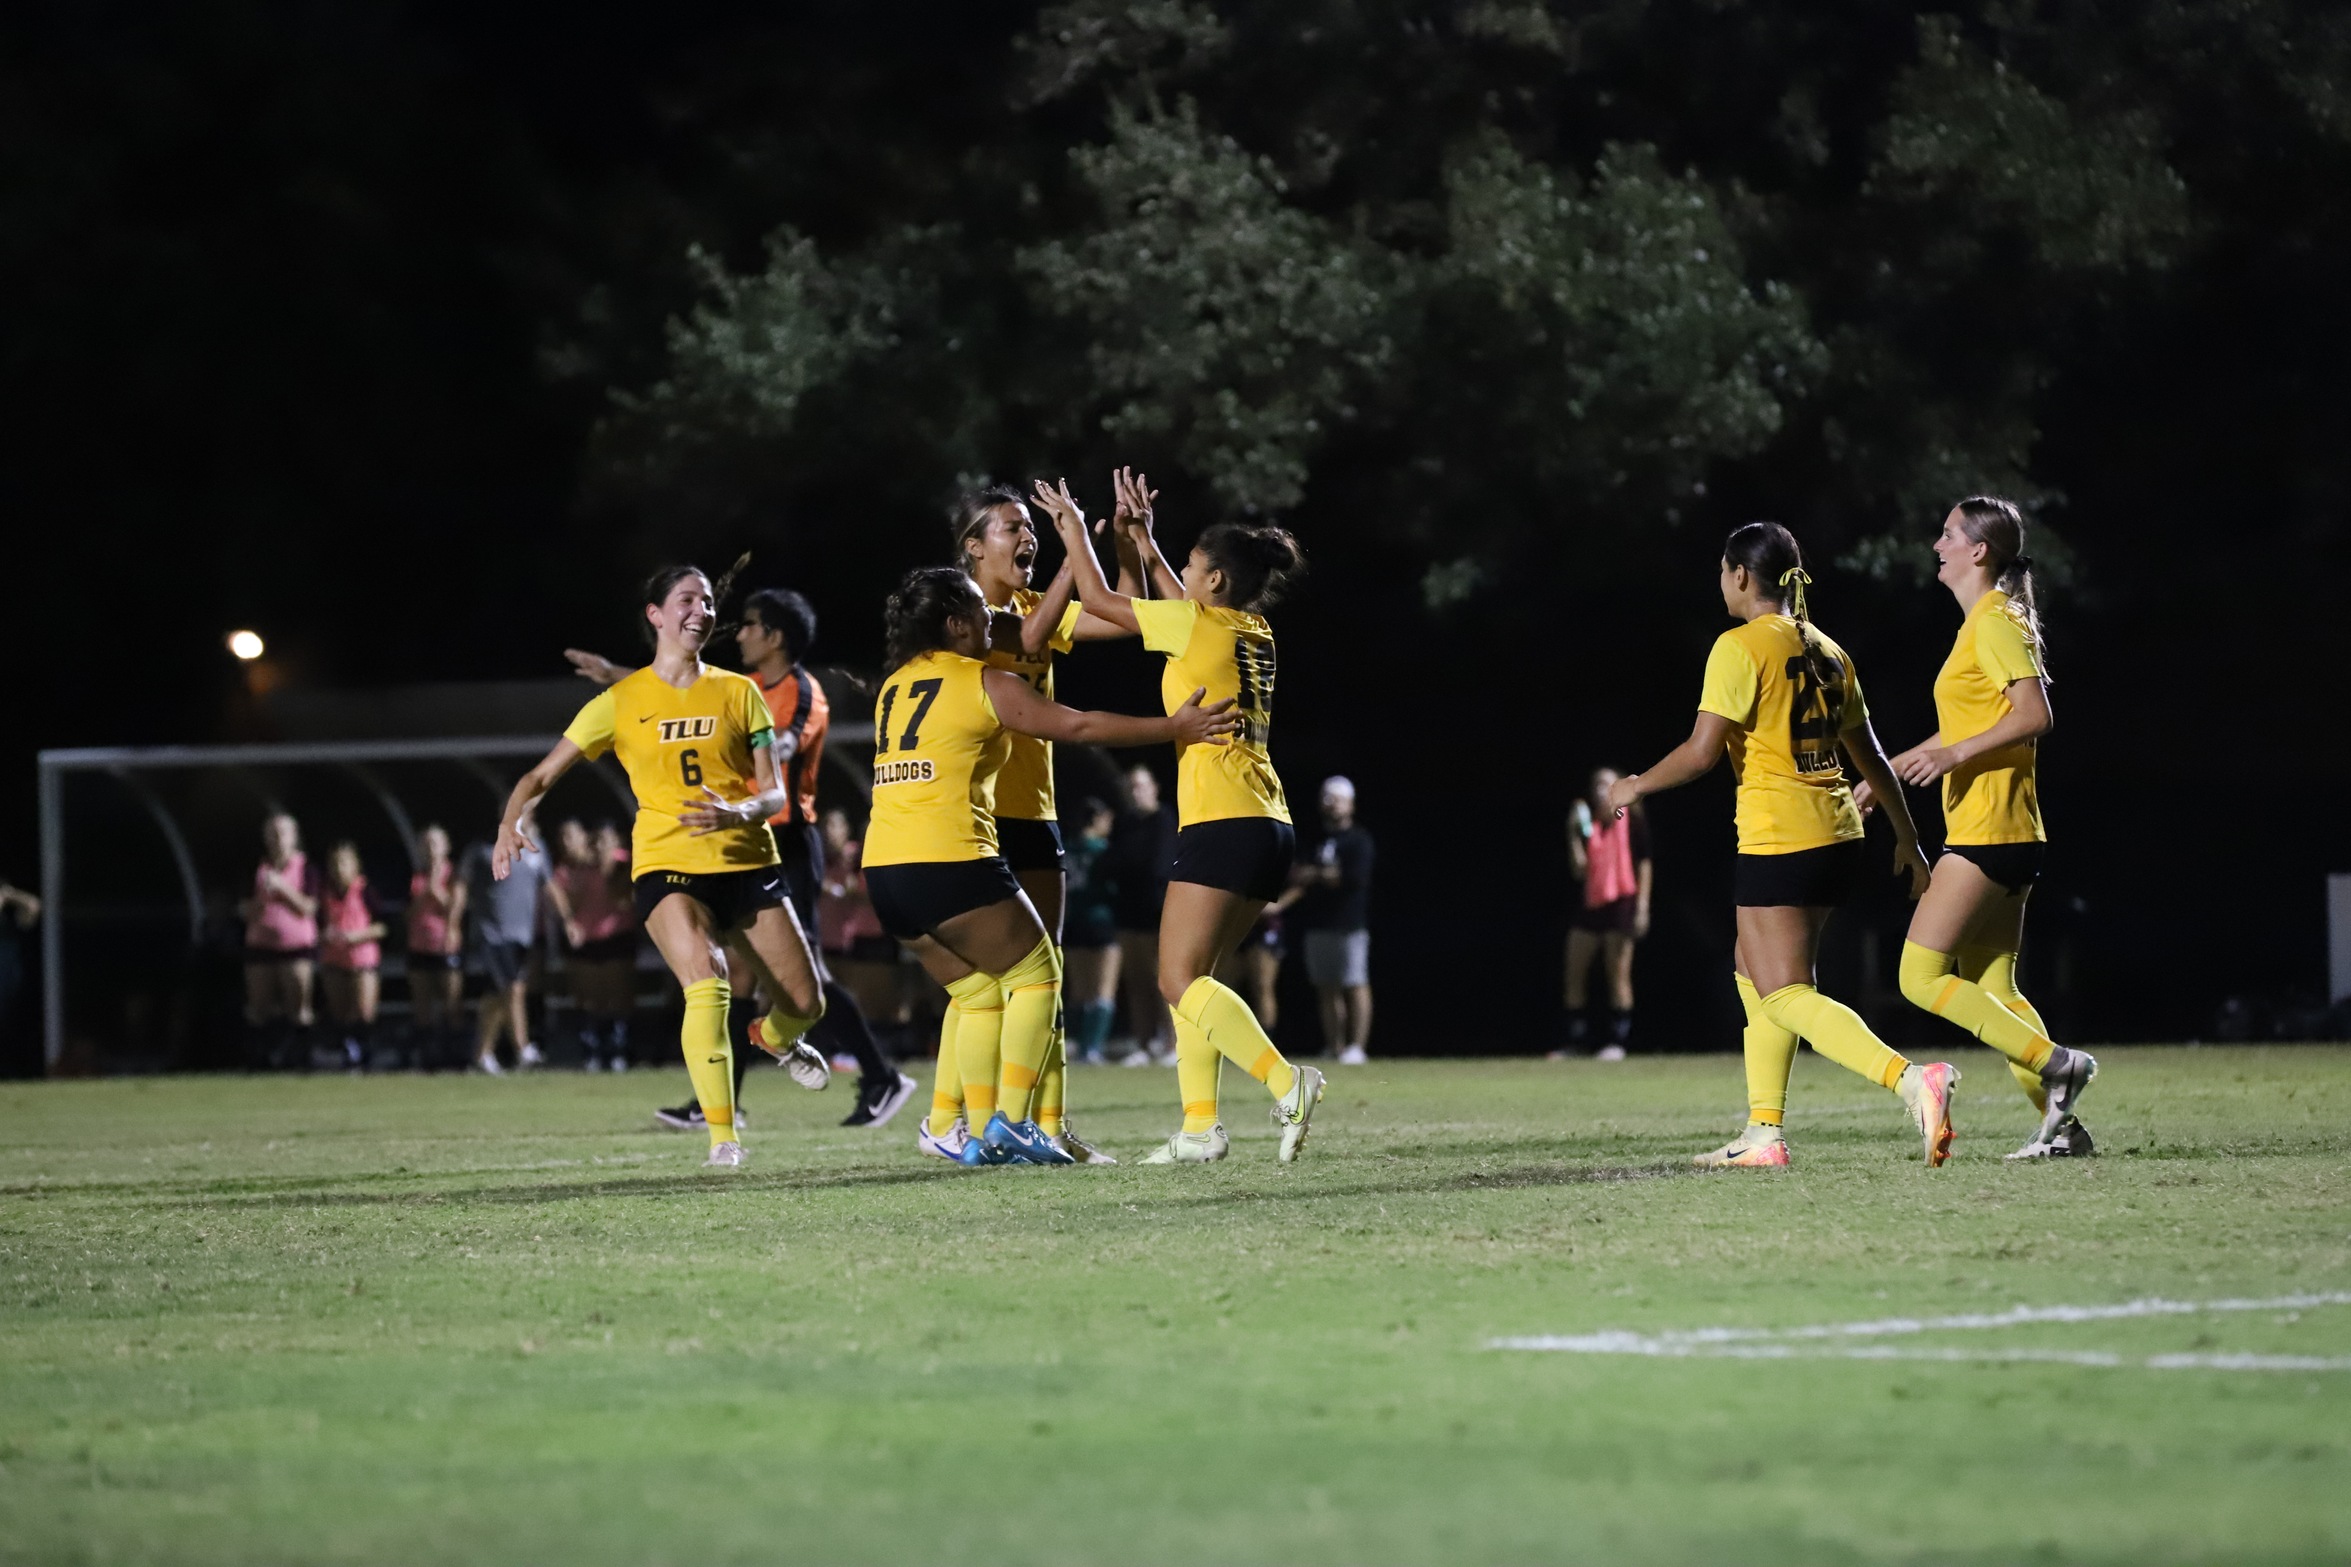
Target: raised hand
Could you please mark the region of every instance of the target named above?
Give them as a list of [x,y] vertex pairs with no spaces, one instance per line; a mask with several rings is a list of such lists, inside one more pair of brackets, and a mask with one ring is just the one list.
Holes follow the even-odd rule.
[[1084,514],[1072,495],[1064,478],[1053,486],[1040,479],[1034,483],[1035,500],[1051,519],[1066,546],[1074,540],[1082,543],[1086,536]]
[[601,686],[608,686],[627,676],[631,671],[598,654],[580,649],[566,648],[562,653],[577,675]]
[[1176,744],[1208,743],[1229,744],[1229,736],[1241,728],[1241,720],[1234,710],[1236,699],[1226,698],[1204,706],[1205,687],[1195,689],[1171,717],[1176,727]]

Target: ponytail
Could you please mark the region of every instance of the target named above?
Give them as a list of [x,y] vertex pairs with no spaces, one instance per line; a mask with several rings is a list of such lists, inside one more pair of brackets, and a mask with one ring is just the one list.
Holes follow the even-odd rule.
[[1212,525],[1199,538],[1195,545],[1225,577],[1228,601],[1236,608],[1253,611],[1271,607],[1305,569],[1306,561],[1302,548],[1287,530],[1275,525],[1254,526],[1228,522]]
[[918,656],[946,646],[946,621],[957,616],[987,613],[973,580],[960,567],[934,566],[913,569],[889,597],[885,607],[885,657],[887,670],[895,670]]
[[2023,552],[2027,525],[2018,505],[2003,498],[1980,494],[1963,499],[1955,508],[1963,531],[1970,540],[1985,545],[1993,566],[1994,586],[2009,597],[2008,611],[2026,635],[2036,660],[2047,679],[2047,659],[2042,623],[2038,610],[2030,555]]
[[1775,584],[1774,594],[1795,622],[1808,668],[1815,683],[1824,687],[1833,683],[1832,674],[1841,678],[1841,672],[1828,670],[1817,634],[1810,623],[1807,590],[1812,580],[1803,563],[1801,548],[1792,533],[1780,523],[1760,521],[1742,525],[1727,538],[1721,555],[1726,564],[1746,570],[1755,581]]

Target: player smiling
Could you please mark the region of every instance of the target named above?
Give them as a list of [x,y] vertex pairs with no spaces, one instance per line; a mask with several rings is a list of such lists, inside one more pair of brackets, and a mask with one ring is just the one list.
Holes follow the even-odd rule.
[[2001,1052],[2044,1118],[2036,1134],[2011,1159],[2088,1156],[2094,1144],[2074,1112],[2098,1065],[2088,1053],[2055,1044],[2015,980],[2026,906],[2041,870],[2047,840],[2037,790],[2037,744],[2053,725],[2022,514],[2010,501],[1980,495],[1961,501],[1946,517],[1934,546],[1940,582],[1950,590],[1964,614],[1961,629],[1933,687],[1939,731],[1892,761],[1893,772],[1912,786],[1940,782],[1947,843],[1912,920],[1898,972],[1904,997]]
[[773,1009],[750,1028],[753,1041],[780,1058],[824,1012],[817,968],[788,900],[768,819],[784,808],[788,791],[775,766],[772,717],[753,680],[705,665],[700,656],[715,628],[717,592],[699,568],[678,565],[654,574],[645,588],[644,618],[654,649],[653,662],[602,691],[585,706],[547,756],[519,781],[510,796],[493,851],[493,874],[503,881],[515,855],[532,846],[519,825],[537,801],[577,762],[612,750],[621,762],[639,806],[632,833],[632,868],[637,905],[645,930],[685,991],[682,1052],[709,1130],[711,1166],[738,1166],[744,1157],[733,1115],[733,1057],[726,1026],[735,972],[753,976]]

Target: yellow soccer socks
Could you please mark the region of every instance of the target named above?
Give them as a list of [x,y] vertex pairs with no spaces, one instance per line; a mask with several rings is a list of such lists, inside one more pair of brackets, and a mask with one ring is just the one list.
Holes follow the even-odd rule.
[[[1061,973],[1058,951],[1049,939],[1040,939],[1035,948],[1011,969],[997,977],[1003,996],[1001,1036],[1000,1109],[1015,1124],[1030,1120],[1034,1095],[1053,1039],[1055,1016],[1058,1010]],[[975,1131],[985,1126],[974,1106]]]
[[709,978],[685,985],[681,1048],[696,1096],[702,1108],[712,1146],[735,1140],[733,1105],[733,1053],[726,1028],[732,993],[727,979]]
[[[1992,998],[2031,1027],[2043,1038],[2053,1038],[2041,1016],[2017,986],[2016,971],[2019,955],[2014,951],[1987,946],[1967,945],[1957,953],[1960,977],[1980,986]],[[2036,1109],[2046,1115],[2048,1094],[2039,1070],[2010,1058],[2007,1067]]]
[[1913,942],[1905,942],[1899,966],[1899,983],[1903,995],[1915,1005],[1955,1024],[2033,1073],[2036,1080],[2054,1050],[2054,1044],[2004,1005],[1987,989],[1960,976],[1954,955],[1936,952]]
[[1750,1109],[1749,1123],[1777,1127],[1783,1125],[1789,1082],[1798,1045],[1798,1036],[1765,1016],[1762,1000],[1750,979],[1743,974],[1733,974],[1746,1019],[1742,1045]]
[[963,1108],[960,1060],[957,1053],[958,1032],[963,1015],[960,1004],[951,993],[941,1021],[939,1050],[935,1070],[931,1110],[926,1123],[933,1136],[944,1137]]
[[757,1024],[769,1052],[782,1056],[822,1017],[825,1007],[820,993],[815,1016],[803,1017],[776,1004]]
[[1879,1040],[1855,1011],[1821,993],[1810,983],[1791,984],[1761,998],[1760,1009],[1770,1022],[1812,1044],[1817,1053],[1890,1090],[1896,1089],[1910,1063]]
[[1296,1080],[1296,1070],[1284,1059],[1241,996],[1208,975],[1193,981],[1173,1010],[1177,1020],[1191,1024],[1220,1055],[1232,1061],[1266,1086],[1277,1099],[1289,1093]]
[[973,1136],[981,1134],[998,1107],[998,1087],[1005,1008],[1004,994],[997,977],[976,971],[946,987],[952,1002],[960,1008],[962,1016],[957,1026],[955,1042],[966,1113]]
[[1198,1135],[1211,1131],[1219,1122],[1220,1077],[1223,1058],[1198,1027],[1175,1009],[1171,1010],[1176,1049],[1179,1090],[1184,1113],[1183,1132]]
[[[1061,1134],[1066,1092],[1066,997],[1057,986],[1057,1000],[1051,1032],[1033,1106],[1033,1118],[1046,1136],[1057,1137]],[[1065,970],[1061,946],[1055,945],[1055,962]]]

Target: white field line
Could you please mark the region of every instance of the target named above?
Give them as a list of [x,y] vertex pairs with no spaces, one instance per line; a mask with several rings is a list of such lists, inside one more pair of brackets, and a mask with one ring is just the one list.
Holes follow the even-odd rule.
[[2160,1355],[2138,1358],[2102,1351],[2048,1349],[1978,1350],[1837,1342],[1950,1331],[1991,1330],[2046,1323],[2064,1324],[2215,1313],[2289,1311],[2351,1304],[2351,1292],[2319,1292],[2267,1298],[2179,1301],[2153,1297],[2109,1305],[2016,1306],[2005,1311],[1926,1318],[1889,1318],[1778,1329],[1725,1327],[1643,1334],[1619,1330],[1580,1335],[1549,1335],[1497,1338],[1487,1344],[1492,1349],[1661,1357],[2043,1362],[2086,1366],[2265,1371],[2351,1370],[2351,1358],[2237,1353]]

